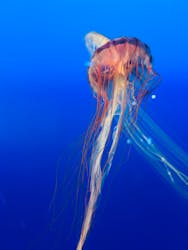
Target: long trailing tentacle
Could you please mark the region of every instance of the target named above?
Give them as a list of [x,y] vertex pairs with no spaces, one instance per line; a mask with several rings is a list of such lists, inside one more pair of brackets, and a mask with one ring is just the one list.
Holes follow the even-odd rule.
[[124,119],[123,124],[123,131],[126,135],[130,139],[132,143],[141,154],[149,160],[149,161],[162,176],[177,190],[186,197],[188,197],[188,157],[187,153],[182,150],[154,121],[140,108],[139,111],[137,120],[135,123],[131,123],[131,119]]
[[[76,250],[81,250],[85,241],[90,228],[93,214],[95,210],[96,204],[101,191],[101,187],[105,177],[106,177],[109,172],[117,145],[122,125],[122,121],[126,103],[125,102],[125,91],[115,88],[113,97],[109,103],[108,112],[107,110],[106,116],[100,126],[101,129],[93,145],[92,149],[90,162],[89,166],[90,170],[89,185],[90,192],[88,204],[87,204],[82,227],[80,239]],[[106,162],[105,167],[101,167],[101,162],[105,148],[105,146],[109,138],[111,128],[114,117],[116,113],[120,108],[120,115],[118,120],[113,133],[111,146],[108,154]]]

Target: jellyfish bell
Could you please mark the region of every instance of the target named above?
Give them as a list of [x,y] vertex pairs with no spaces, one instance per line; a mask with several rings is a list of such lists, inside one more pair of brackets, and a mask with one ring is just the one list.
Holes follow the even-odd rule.
[[[92,34],[89,33],[86,37],[86,44],[89,50],[91,46],[96,48],[96,50],[90,54],[92,55],[91,62],[91,67],[89,67],[89,79],[90,83],[94,90],[99,92],[103,86],[105,88],[105,82],[109,82],[111,80],[116,79],[116,77],[121,77],[125,79],[123,84],[121,80],[119,84],[120,86],[122,83],[122,87],[125,87],[126,81],[129,80],[129,74],[134,71],[137,78],[141,77],[145,69],[150,76],[156,74],[152,69],[152,59],[149,48],[148,46],[140,41],[136,38],[130,38],[122,37],[111,41],[107,39],[101,39],[101,35],[99,35],[99,42],[98,41],[98,36],[96,33]],[[88,47],[87,39],[89,39],[91,44],[96,44]],[[100,41],[103,40],[104,44]],[[90,40],[92,36],[93,40]]]
[[[97,95],[98,107],[100,107],[101,99],[104,103],[104,108],[102,116],[99,111],[101,119],[103,119],[108,108],[109,102],[113,102],[114,97],[119,105],[129,105],[129,109],[136,110],[140,104],[144,96],[150,92],[156,85],[156,82],[151,80],[158,74],[152,70],[152,59],[149,47],[136,38],[129,38],[123,37],[111,40],[95,32],[92,32],[86,35],[86,45],[91,54],[91,63],[88,70],[89,82],[93,90]],[[124,93],[125,97],[120,97]],[[96,48],[94,50],[90,48]]]

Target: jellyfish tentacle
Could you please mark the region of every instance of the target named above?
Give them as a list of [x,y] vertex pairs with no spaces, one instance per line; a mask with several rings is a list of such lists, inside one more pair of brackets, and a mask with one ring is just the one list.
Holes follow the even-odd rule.
[[[92,217],[94,212],[98,197],[100,195],[102,183],[109,172],[116,149],[121,129],[126,102],[125,101],[125,94],[126,90],[122,90],[119,86],[115,84],[114,91],[114,95],[109,104],[108,110],[106,116],[100,126],[101,130],[94,144],[91,155],[90,166],[90,195],[86,210],[84,217],[84,221],[82,227],[80,239],[76,250],[81,250],[82,248],[90,228]],[[114,135],[112,138],[112,143],[108,155],[104,169],[104,171],[102,170],[101,161],[104,152],[105,146],[109,137],[110,131],[114,117],[116,113],[120,107],[121,112],[118,119],[116,127],[114,131]],[[117,79],[116,81],[119,83],[119,79]]]
[[[119,88],[118,90],[119,92],[117,96],[118,100],[117,99],[118,105],[117,109],[116,107],[116,111],[114,114],[115,117],[117,110],[120,110],[118,115],[117,124],[114,128],[113,134],[112,137],[112,144],[108,154],[108,156],[105,167],[104,168],[104,175],[107,176],[111,168],[112,163],[119,139],[122,126],[123,119],[126,107],[126,89],[125,87],[123,88]],[[121,85],[121,81],[124,87],[126,84],[126,83],[125,79],[120,76],[114,81],[116,85]]]
[[83,222],[80,239],[77,248],[77,250],[81,250],[82,248],[90,228],[91,223],[97,200],[101,190],[102,178],[103,178],[101,168],[101,161],[104,149],[110,132],[111,125],[112,123],[114,110],[113,109],[113,103],[112,101],[109,105],[106,117],[104,119],[101,125],[101,130],[94,144],[91,155],[90,166],[90,195],[88,203],[86,209]]
[[[182,193],[182,194],[187,196],[188,190],[188,158],[187,154],[168,137],[165,132],[160,129],[148,115],[140,108],[139,111],[138,117],[136,122],[130,126],[130,120],[124,119],[123,124],[123,130],[126,135],[131,139],[133,145],[149,160],[159,173],[165,177],[173,186],[176,189]],[[152,140],[148,140],[149,137]]]
[[92,216],[94,211],[98,196],[100,194],[102,179],[102,175],[100,163],[103,151],[106,143],[110,128],[111,120],[107,119],[105,123],[108,124],[108,129],[107,127],[103,127],[102,131],[101,131],[96,143],[96,147],[94,151],[92,152],[92,156],[91,160],[92,162],[90,168],[91,168],[90,187],[90,194],[89,201],[87,206],[83,224],[81,234],[80,240],[78,244],[77,249],[78,250],[82,249],[84,243],[91,224]]

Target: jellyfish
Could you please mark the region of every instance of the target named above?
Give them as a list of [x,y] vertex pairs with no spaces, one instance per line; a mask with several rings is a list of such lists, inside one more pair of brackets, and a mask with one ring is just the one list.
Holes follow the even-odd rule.
[[127,143],[132,143],[154,166],[168,181],[181,189],[188,191],[188,159],[187,154],[176,145],[154,122],[144,111],[141,107],[142,100],[157,87],[160,77],[157,72],[153,69],[150,48],[144,43],[136,38],[121,37],[116,39],[111,40],[104,36],[95,32],[89,32],[85,38],[86,46],[91,55],[91,59],[88,69],[88,74],[89,82],[97,102],[96,113],[93,121],[86,135],[83,151],[82,163],[88,176],[88,188],[86,196],[86,205],[79,240],[77,246],[77,250],[82,250],[91,226],[93,215],[95,211],[97,202],[105,179],[110,171],[118,143],[121,134],[124,134],[127,139]]

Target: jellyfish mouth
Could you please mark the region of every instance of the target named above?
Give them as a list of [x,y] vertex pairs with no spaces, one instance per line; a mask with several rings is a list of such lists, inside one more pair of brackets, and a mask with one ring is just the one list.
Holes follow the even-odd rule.
[[[92,149],[89,162],[90,175],[89,180],[89,186],[90,194],[88,203],[86,209],[79,242],[76,250],[81,250],[85,241],[91,225],[93,214],[94,214],[98,198],[101,192],[101,188],[105,178],[108,174],[111,168],[114,156],[117,146],[122,126],[123,117],[126,107],[126,88],[120,88],[119,86],[123,85],[124,77],[119,76],[114,79],[114,85],[113,94],[110,99],[108,104],[107,111],[104,107],[105,113],[104,118],[99,122],[97,133],[96,131],[95,139],[92,143]],[[102,162],[102,158],[104,157],[104,153],[107,142],[111,144],[105,160],[103,165]],[[117,122],[113,129],[113,133],[111,135],[112,125],[115,120],[115,116],[119,117]]]

